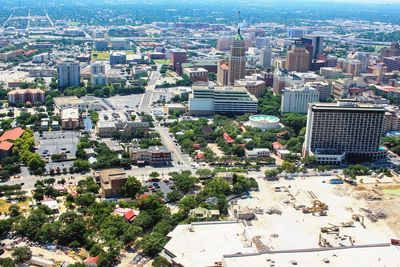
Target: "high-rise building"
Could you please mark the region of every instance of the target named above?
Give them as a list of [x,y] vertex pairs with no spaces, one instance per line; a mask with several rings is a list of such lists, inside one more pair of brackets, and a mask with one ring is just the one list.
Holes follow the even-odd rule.
[[400,70],[400,57],[384,57],[383,59],[383,63],[386,64],[387,68],[387,71],[392,72],[390,71]]
[[245,53],[246,51],[244,39],[241,34],[240,32],[240,28],[239,27],[237,35],[233,39],[230,51],[229,64],[228,77],[229,85],[234,85],[235,80],[242,79],[245,77],[246,71],[246,57]]
[[94,75],[105,74],[105,64],[98,62],[94,62],[93,64],[92,62],[90,66],[91,70],[91,74]]
[[332,88],[331,84],[327,82],[323,81],[316,81],[314,82],[309,82],[305,84],[308,86],[314,88],[319,92],[319,101],[325,101],[331,98]]
[[380,140],[384,130],[384,124],[385,108],[363,105],[348,100],[344,100],[337,103],[318,103],[310,105],[308,110],[306,134],[303,152],[303,156],[310,155],[315,156],[318,163],[333,164],[339,164],[344,161],[353,162],[359,162],[382,159],[385,155],[384,150],[380,149]]
[[61,63],[58,63],[57,67],[58,75],[58,84],[59,88],[62,88],[74,86],[79,86],[80,84],[80,66],[79,62],[75,61],[65,61]]
[[323,43],[324,39],[322,36],[312,35],[306,35],[300,39],[307,51],[309,51],[311,60],[317,60],[322,53],[323,51]]
[[179,74],[181,74],[182,68],[182,63],[186,63],[187,61],[187,55],[185,50],[181,49],[171,49],[170,52],[170,63],[174,71],[175,71]]
[[309,103],[319,102],[319,92],[314,88],[310,87],[307,85],[297,87],[289,88],[285,88],[282,93],[281,106],[281,113],[307,113]]
[[343,72],[351,74],[354,77],[359,77],[361,73],[362,65],[363,64],[360,60],[354,59],[347,59],[339,58],[337,61],[337,68],[343,69],[342,70]]
[[110,65],[126,64],[126,54],[121,52],[112,52],[109,57],[109,61]]
[[286,59],[285,68],[289,70],[290,71],[302,72],[306,72],[309,70],[310,62],[310,53],[302,46],[298,44],[294,44],[296,45],[292,45],[292,47],[290,51],[288,51]]
[[189,110],[190,114],[195,115],[231,114],[257,113],[258,100],[252,95],[243,87],[216,87],[216,88],[205,86],[193,86],[192,92],[189,96]]
[[354,53],[350,53],[347,57],[347,59],[354,60],[359,60],[361,63],[360,72],[362,73],[366,73],[368,68],[370,59],[370,55],[368,53],[360,52],[356,52]]
[[217,76],[217,84],[221,86],[225,86],[228,85],[228,74],[229,66],[227,62],[223,60],[218,63]]
[[265,37],[257,37],[255,40],[255,46],[256,48],[260,48],[265,47],[270,45],[269,43],[269,39],[268,39]]
[[270,70],[272,67],[272,48],[270,47],[262,47],[260,51],[260,63],[264,71],[265,70]]
[[400,56],[400,46],[398,42],[392,42],[390,47],[386,48],[383,48],[380,52],[380,58],[382,61],[384,57],[387,57]]

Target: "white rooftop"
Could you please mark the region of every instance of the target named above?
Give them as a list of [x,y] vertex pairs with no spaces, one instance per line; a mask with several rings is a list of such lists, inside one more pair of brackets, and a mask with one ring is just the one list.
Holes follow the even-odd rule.
[[246,240],[244,233],[244,228],[241,222],[233,221],[225,221],[223,222],[211,222],[193,223],[190,225],[179,225],[171,232],[167,235],[172,239],[165,245],[164,249],[176,256],[173,261],[184,266],[197,267],[214,266],[216,261],[221,263],[223,254],[234,254],[239,252],[244,253],[251,253],[256,252],[256,249],[251,247],[251,240]]

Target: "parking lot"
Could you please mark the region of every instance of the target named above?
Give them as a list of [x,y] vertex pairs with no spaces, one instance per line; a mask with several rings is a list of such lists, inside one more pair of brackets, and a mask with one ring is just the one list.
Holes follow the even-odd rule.
[[163,181],[156,179],[152,179],[152,181],[148,180],[150,181],[145,182],[145,186],[149,189],[149,191],[154,193],[158,192],[162,192],[164,196],[165,199],[167,195],[167,194],[172,191],[170,187],[171,186],[171,182]]
[[50,160],[52,154],[57,154],[66,153],[68,160],[74,159],[77,149],[77,145],[79,141],[79,133],[71,131],[63,132],[65,131],[53,131],[49,132],[43,132],[41,137],[39,133],[35,133],[35,140],[38,147],[37,153],[46,160]]
[[140,103],[143,96],[143,94],[132,94],[134,95],[119,96],[119,95],[108,98],[105,100],[116,110],[121,110],[132,109],[136,110],[139,106]]

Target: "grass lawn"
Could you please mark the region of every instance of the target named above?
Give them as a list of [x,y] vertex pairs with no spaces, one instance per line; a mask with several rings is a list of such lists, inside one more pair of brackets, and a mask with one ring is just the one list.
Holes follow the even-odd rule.
[[6,201],[2,199],[0,199],[0,212],[2,213],[6,212],[8,213],[10,205],[17,204],[21,209],[21,211],[30,209],[29,208],[29,204],[30,198],[27,198],[26,201],[22,202],[14,203],[9,203]]
[[400,196],[400,189],[384,189],[383,192],[387,194],[393,195]]
[[96,60],[102,61],[109,60],[109,51],[92,51],[92,58]]
[[165,59],[161,60],[154,60],[155,63],[159,65],[169,65],[170,64],[170,60],[168,59]]

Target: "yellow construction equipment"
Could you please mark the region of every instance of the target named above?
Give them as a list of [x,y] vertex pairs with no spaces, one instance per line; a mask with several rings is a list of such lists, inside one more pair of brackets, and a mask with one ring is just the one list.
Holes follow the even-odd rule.
[[319,200],[314,200],[313,205],[314,206],[308,207],[303,208],[303,213],[311,213],[313,214],[318,213],[322,216],[324,216],[327,214],[328,206],[324,203]]

